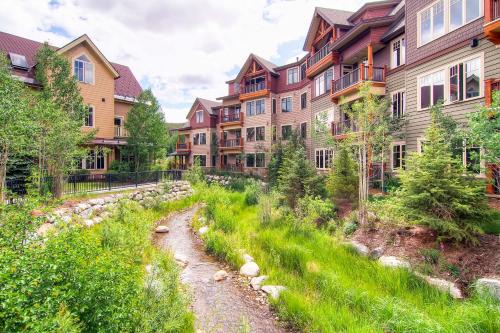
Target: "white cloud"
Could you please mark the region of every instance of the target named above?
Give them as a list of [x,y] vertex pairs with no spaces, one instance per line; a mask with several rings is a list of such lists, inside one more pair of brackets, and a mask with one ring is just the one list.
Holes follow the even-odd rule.
[[196,96],[212,99],[225,95],[227,88],[224,82],[232,78],[227,73],[242,65],[248,55],[252,52],[269,59],[280,59],[279,47],[287,42],[301,40],[290,51],[301,55],[302,44],[315,6],[330,7],[347,10],[355,10],[366,1],[297,0],[293,1],[275,0],[152,0],[144,1],[124,0],[120,1],[100,0],[61,0],[57,6],[38,0],[22,0],[12,1],[0,0],[0,30],[40,41],[48,41],[55,46],[62,46],[72,39],[53,32],[61,29],[74,38],[86,33],[111,61],[128,65],[139,79],[150,84],[156,96],[160,99],[168,121],[182,122]]

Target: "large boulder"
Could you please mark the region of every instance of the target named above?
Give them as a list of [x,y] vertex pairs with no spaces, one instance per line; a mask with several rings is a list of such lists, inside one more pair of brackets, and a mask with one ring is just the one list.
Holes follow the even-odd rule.
[[243,259],[245,263],[254,262],[254,258],[248,254],[244,253],[246,254],[243,254]]
[[368,256],[370,251],[368,247],[363,244],[356,241],[351,241],[350,244],[358,254],[364,256]]
[[497,299],[500,300],[500,280],[491,278],[482,278],[478,280],[477,281],[475,285],[480,294],[485,294],[487,293]]
[[403,268],[410,269],[411,267],[410,263],[408,261],[392,256],[381,256],[378,261],[382,266],[394,268]]
[[280,286],[266,285],[261,288],[262,290],[263,291],[274,299],[276,299],[279,297],[280,293],[286,289],[284,286]]
[[249,263],[245,263],[240,269],[240,274],[244,276],[253,277],[258,276],[260,269],[258,265],[254,262],[247,262]]
[[373,249],[372,249],[369,254],[370,258],[371,258],[375,260],[379,259],[383,254],[384,252],[384,248],[382,247],[378,247]]
[[453,298],[458,299],[462,299],[463,297],[461,290],[452,282],[443,279],[435,278],[428,276],[418,275],[420,276],[428,283],[433,286],[442,291],[450,294]]

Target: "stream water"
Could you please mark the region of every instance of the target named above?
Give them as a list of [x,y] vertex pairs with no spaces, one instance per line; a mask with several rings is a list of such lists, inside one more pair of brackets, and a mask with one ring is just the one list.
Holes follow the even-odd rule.
[[[197,207],[195,207],[188,210],[171,215],[162,225],[167,225],[170,229],[169,233],[156,235],[156,243],[163,249],[171,250],[174,254],[185,258],[189,262],[181,274],[181,280],[190,287],[192,294],[192,310],[196,318],[195,323],[197,332],[209,333],[222,332],[226,333],[247,332],[288,332],[281,327],[270,310],[268,304],[262,304],[258,299],[260,295],[241,283],[238,276],[230,271],[215,259],[205,253],[202,242],[194,235],[189,225]],[[213,278],[214,273],[224,268],[230,274],[226,280],[216,282]]]

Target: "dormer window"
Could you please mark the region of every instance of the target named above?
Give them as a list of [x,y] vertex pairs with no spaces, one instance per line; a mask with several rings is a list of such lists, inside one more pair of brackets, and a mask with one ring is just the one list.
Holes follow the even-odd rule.
[[199,110],[201,111],[196,111],[196,123],[203,123],[204,119],[204,114],[203,110]]
[[90,61],[85,55],[81,55],[81,56],[74,60],[74,72],[75,76],[79,82],[90,84],[94,84],[94,70],[93,65]]
[[29,67],[25,56],[14,53],[9,53],[9,56],[11,61],[11,65],[15,68],[26,70],[30,68]]

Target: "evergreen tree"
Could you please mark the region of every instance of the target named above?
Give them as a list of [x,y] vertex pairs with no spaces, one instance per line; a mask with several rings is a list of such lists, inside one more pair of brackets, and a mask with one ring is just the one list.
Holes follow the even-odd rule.
[[339,200],[346,199],[352,202],[356,199],[358,192],[358,177],[356,164],[348,148],[344,146],[340,146],[336,152],[333,163],[333,165],[328,176],[327,187],[334,200]]

